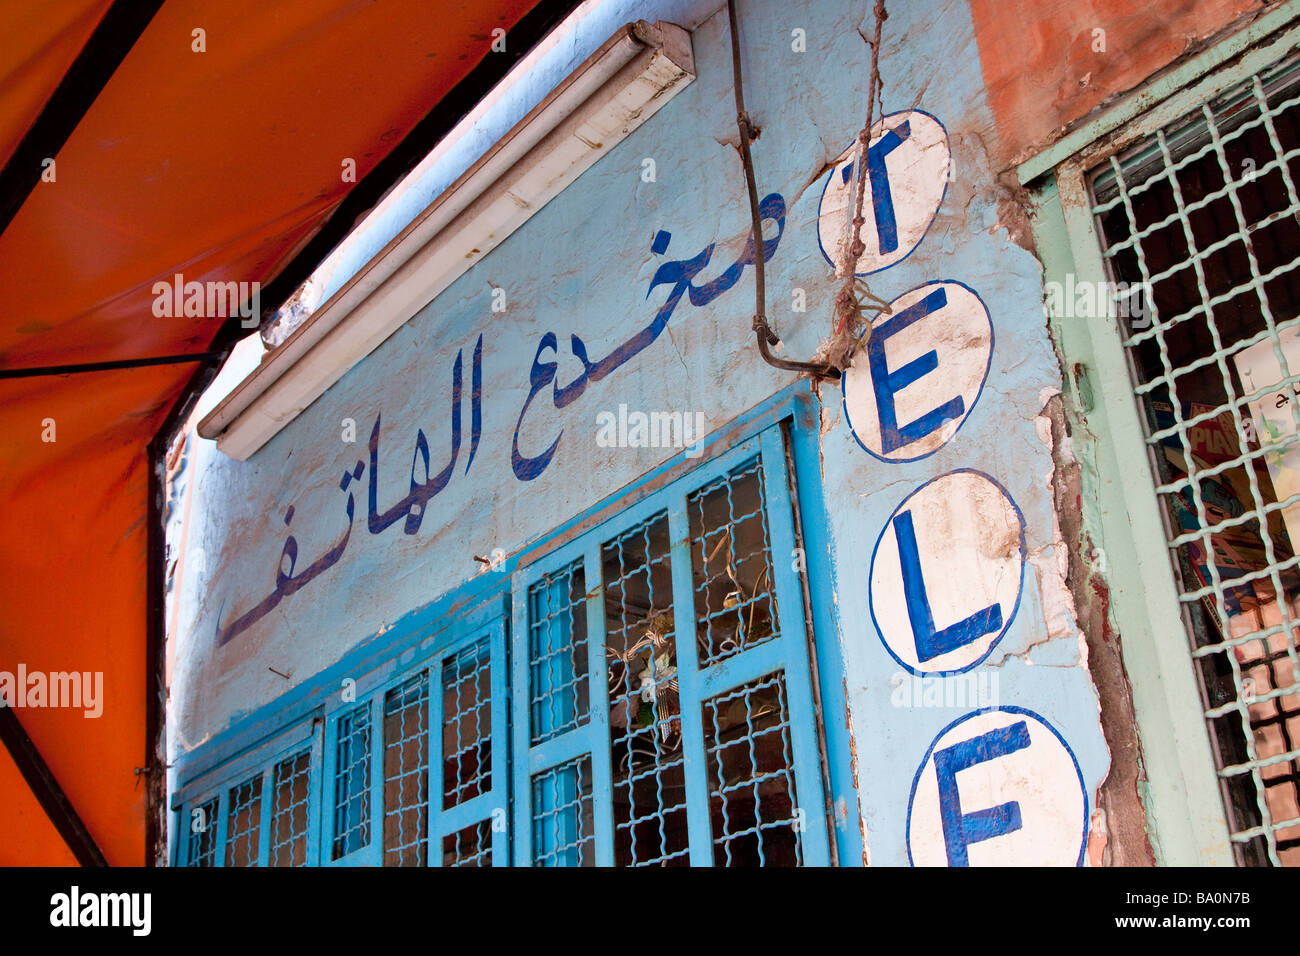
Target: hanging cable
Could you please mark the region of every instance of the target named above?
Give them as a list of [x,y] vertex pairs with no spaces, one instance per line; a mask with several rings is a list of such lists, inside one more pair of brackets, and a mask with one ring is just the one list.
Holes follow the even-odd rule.
[[[855,182],[853,213],[845,240],[846,261],[843,266],[844,281],[835,301],[835,320],[829,356],[844,365],[861,343],[857,328],[868,310],[867,302],[875,305],[877,314],[889,314],[889,305],[873,295],[865,284],[856,277],[856,264],[866,249],[861,237],[861,229],[865,222],[863,210],[866,188],[867,160],[873,123],[873,110],[879,102],[881,117],[883,113],[879,59],[883,22],[888,16],[883,0],[876,0],[874,9],[875,25],[872,50],[865,123],[858,136],[857,176]],[[871,326],[867,321],[865,333],[869,337]]]
[[770,349],[780,343],[779,337],[772,331],[765,314],[765,279],[764,262],[766,254],[762,232],[758,196],[750,144],[755,137],[754,130],[744,106],[742,77],[735,0],[728,0],[728,13],[730,27],[735,101],[742,162],[746,179],[752,223],[752,241],[754,249],[756,308],[752,323],[760,354],[766,363],[780,369],[808,374],[817,379],[837,381],[841,378],[841,370],[830,363],[810,363],[785,360],[774,355]]

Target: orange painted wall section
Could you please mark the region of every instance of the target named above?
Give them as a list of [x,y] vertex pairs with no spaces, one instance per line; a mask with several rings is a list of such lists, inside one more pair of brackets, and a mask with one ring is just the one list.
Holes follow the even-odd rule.
[[[1131,89],[1182,56],[1201,48],[1204,40],[1241,18],[1266,9],[1256,0],[981,0],[970,0],[985,81],[997,126],[999,160],[1003,168],[1023,161],[1054,141],[1065,128],[1117,94]],[[1105,31],[1105,51],[1093,51],[1097,29]]]

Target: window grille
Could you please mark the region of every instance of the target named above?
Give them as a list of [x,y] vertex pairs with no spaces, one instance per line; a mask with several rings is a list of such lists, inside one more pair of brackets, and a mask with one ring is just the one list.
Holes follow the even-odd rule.
[[673,617],[669,537],[667,513],[661,512],[602,545],[602,560],[605,568],[606,654],[608,659],[613,803],[615,814],[615,857],[629,865],[673,865],[688,862],[684,761],[681,735],[680,696],[675,664],[679,654]]
[[214,798],[191,809],[189,817],[189,834],[187,852],[188,865],[194,867],[211,867],[215,865],[217,842],[218,799]]
[[[720,477],[688,496],[693,563],[696,569],[695,609],[700,629],[701,664],[712,664],[776,636],[771,623],[777,619],[765,503],[758,458],[731,473]],[[738,581],[754,581],[754,587],[747,594]]]
[[367,845],[370,834],[371,738],[370,703],[364,703],[337,718],[336,762],[334,780],[334,830],[332,858],[336,860]]
[[486,641],[480,641],[446,660],[443,667],[443,737],[446,756],[443,789],[443,807],[451,808],[491,788],[491,719],[490,658]]
[[705,702],[705,721],[710,773],[710,815],[713,825],[715,865],[757,864],[799,864],[800,854],[789,728],[783,676],[772,675]]
[[205,784],[177,807],[189,830],[188,837],[177,842],[175,863],[181,866],[273,867],[306,865],[314,860],[314,794],[319,792],[320,740],[318,721],[302,722],[219,768],[204,772]]
[[278,867],[306,865],[309,817],[309,789],[311,752],[303,751],[276,765],[274,770],[270,860],[270,865]]
[[322,864],[385,866],[506,866],[510,861],[508,746],[493,743],[510,726],[504,595],[500,592],[426,637],[417,654],[407,649],[399,667],[393,659],[351,680],[320,715],[254,747],[221,767],[208,770],[178,806],[183,819],[194,821],[187,837],[176,844],[178,866],[296,866]]
[[367,648],[366,664],[339,686],[333,673],[294,705],[294,723],[267,739],[263,731],[221,742],[233,757],[182,784],[175,797],[180,819],[199,822],[175,845],[178,866],[390,865],[395,866],[789,865],[829,863],[832,851],[822,761],[789,454],[782,425],[771,425],[686,475],[602,506],[612,517],[512,573],[510,601],[489,585],[453,620],[429,616],[379,650]]
[[586,656],[582,637],[586,632],[585,609],[585,578],[580,562],[547,575],[529,591],[529,616],[532,717],[532,743],[537,744],[577,727],[587,716],[586,685]]
[[437,685],[441,688],[441,756],[434,791],[443,794],[435,821],[435,846],[442,846],[441,866],[503,866],[509,863],[509,832],[507,824],[509,801],[508,747],[505,738],[509,705],[505,618],[497,616],[490,625],[469,629],[471,637],[449,647],[439,660]]
[[[500,866],[508,864],[507,749],[494,747],[494,732],[507,726],[504,605],[499,594],[494,601],[449,626],[443,635],[427,643],[425,653],[400,668],[383,669],[356,681],[371,688],[329,718],[334,729],[332,766],[326,766],[335,781],[328,803],[333,816],[333,854],[330,861],[351,865],[416,866]],[[382,743],[375,754],[369,730],[374,722],[381,722]],[[371,813],[382,822],[382,839],[371,843]]]
[[1231,836],[1240,863],[1300,865],[1300,658],[1296,650],[1300,620],[1300,414],[1295,397],[1300,394],[1300,206],[1300,71],[1294,61],[1265,69],[1089,172],[1093,214],[1113,288],[1107,290],[1108,317],[1117,319],[1156,475],[1171,554],[1223,790]]
[[449,867],[492,867],[492,834],[490,821],[481,821],[454,833],[446,835],[443,839],[443,865]]
[[258,860],[262,797],[262,776],[258,775],[241,783],[229,792],[226,846],[226,866],[258,866]]
[[792,865],[830,861],[805,620],[784,436],[779,425],[771,428],[630,506],[615,518],[569,542],[518,576],[515,607],[526,626],[516,645],[516,809],[525,825],[515,827],[516,857],[540,865]]
[[532,862],[534,866],[591,866],[595,864],[593,848],[594,832],[590,759],[584,757],[552,768],[535,776],[532,782],[533,828],[533,849]]
[[427,843],[428,703],[428,674],[421,673],[386,694],[384,713],[384,866],[419,866],[424,864]]

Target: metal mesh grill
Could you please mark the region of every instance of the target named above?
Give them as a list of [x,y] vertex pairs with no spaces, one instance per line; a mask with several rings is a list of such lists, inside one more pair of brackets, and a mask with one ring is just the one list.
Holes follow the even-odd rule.
[[548,575],[529,589],[529,643],[532,744],[544,742],[584,723],[588,714],[585,578],[582,562],[578,561]]
[[491,789],[491,692],[490,647],[486,638],[458,652],[443,662],[442,676],[443,806],[450,809]]
[[368,844],[370,836],[371,734],[370,706],[362,704],[338,718],[334,788],[334,818],[332,858],[338,859]]
[[1300,89],[1294,64],[1284,64],[1254,76],[1092,172],[1093,209],[1114,288],[1107,290],[1108,316],[1122,315],[1121,333],[1159,482],[1156,492],[1164,507],[1169,548],[1180,579],[1180,590],[1236,847],[1242,863],[1300,864],[1300,664],[1296,646],[1300,609],[1300,416],[1294,396],[1300,393],[1300,197]]
[[258,775],[229,790],[227,821],[226,866],[237,867],[253,867],[258,865],[261,812],[262,777]]
[[667,514],[661,513],[607,541],[602,550],[608,667],[616,865],[684,865],[689,861],[680,700]]
[[708,665],[777,637],[777,618],[765,499],[759,458],[754,458],[689,495],[688,503],[700,666]]
[[484,820],[443,837],[443,865],[449,867],[491,867],[492,834],[490,821]]
[[554,767],[532,778],[532,830],[533,866],[594,866],[595,862],[590,757],[583,757]]
[[428,813],[428,676],[423,672],[386,693],[384,707],[384,812],[383,829],[385,866],[422,866],[426,864]]
[[704,702],[703,714],[710,787],[710,813],[716,866],[763,866],[800,865],[802,861],[800,834],[802,829],[796,799],[786,691],[783,674],[772,674]]
[[277,764],[273,773],[273,795],[269,860],[272,867],[305,866],[307,848],[310,751],[304,751]]
[[218,799],[215,797],[205,803],[191,809],[187,854],[187,865],[191,867],[213,867],[215,860],[217,825]]

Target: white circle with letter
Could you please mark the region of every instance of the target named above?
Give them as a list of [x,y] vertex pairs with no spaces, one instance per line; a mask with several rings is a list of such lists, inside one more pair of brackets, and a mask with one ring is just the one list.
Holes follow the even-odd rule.
[[962,282],[937,280],[912,289],[890,303],[889,313],[879,315],[843,377],[843,399],[846,418],[854,438],[865,451],[882,460],[894,462],[913,461],[933,453],[953,437],[976,405],[990,370],[994,338],[990,316],[980,297]]
[[1027,709],[1007,706],[976,711],[948,725],[931,744],[914,779],[908,810],[907,837],[909,861],[917,866],[1079,866],[1083,861],[1088,815],[1086,789],[1078,763],[1062,735],[1043,718]]
[[[869,143],[863,205],[864,223],[858,233],[865,247],[854,268],[856,275],[866,275],[886,269],[907,257],[920,244],[940,208],[950,177],[950,152],[946,130],[936,118],[917,109],[887,115],[873,126]],[[823,255],[838,272],[850,254],[849,232],[856,205],[859,145],[856,139],[836,160],[825,184],[819,207],[818,236]]]
[[890,655],[915,675],[946,675],[968,670],[985,659],[1010,626],[1020,599],[1025,557],[1024,518],[1006,491],[988,475],[964,468],[935,478],[918,488],[896,508],[881,533],[871,559],[869,597],[872,618]]

